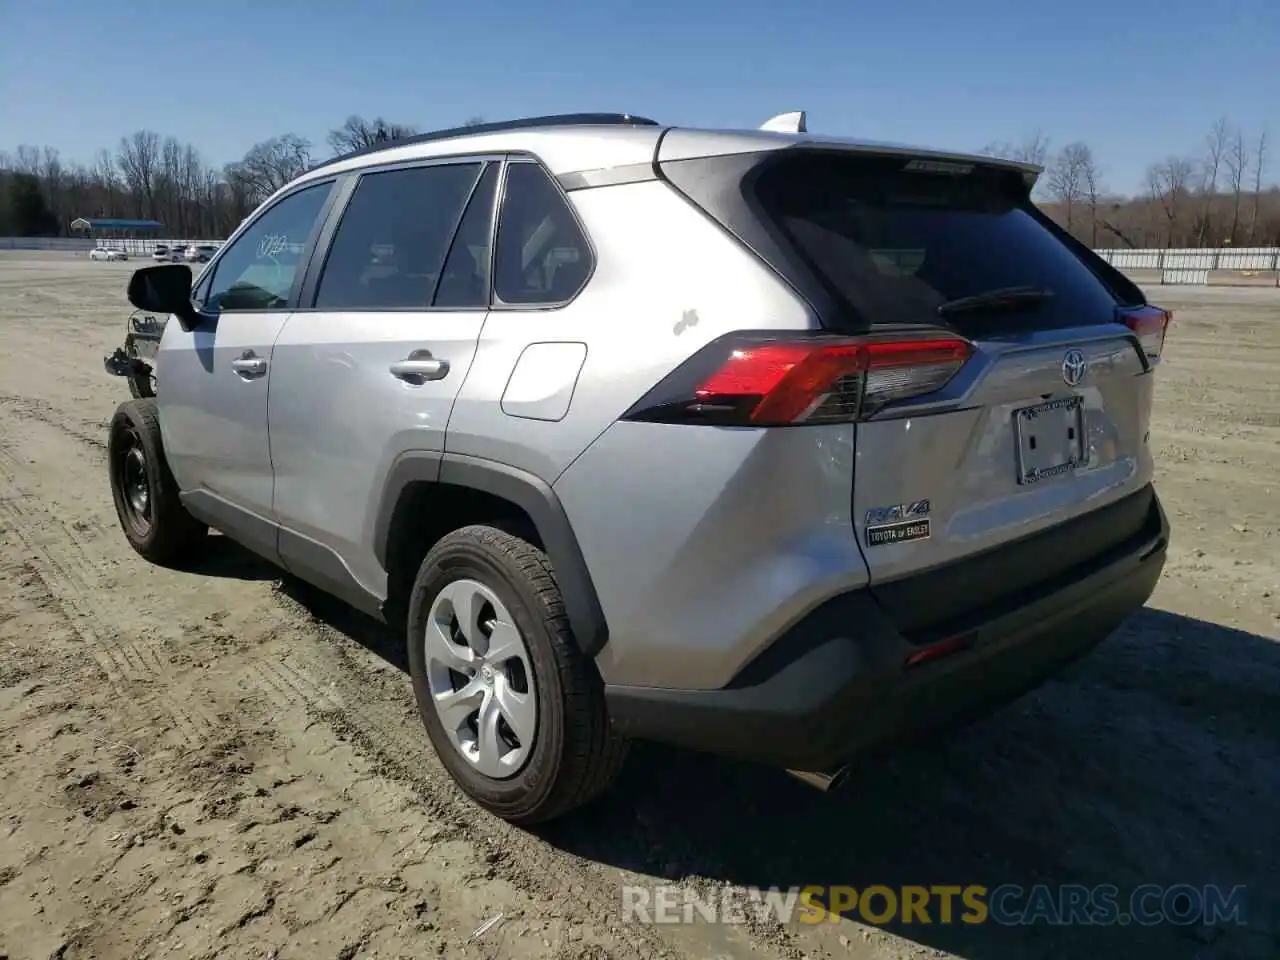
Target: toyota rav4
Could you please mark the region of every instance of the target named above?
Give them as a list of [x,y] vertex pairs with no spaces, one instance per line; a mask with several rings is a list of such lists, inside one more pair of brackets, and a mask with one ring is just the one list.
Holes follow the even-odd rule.
[[1030,198],[1038,167],[987,157],[811,136],[799,114],[747,131],[685,130],[626,115],[573,115],[452,129],[366,149],[315,167],[270,197],[232,235],[195,279],[183,263],[140,268],[128,286],[133,306],[168,319],[153,356],[155,396],[123,403],[110,423],[109,477],[122,528],[137,553],[159,564],[194,565],[211,527],[402,632],[425,730],[450,774],[476,803],[518,824],[547,819],[582,805],[609,785],[631,739],[647,739],[773,765],[828,788],[853,758],[979,716],[1040,683],[1099,642],[1148,599],[1164,564],[1169,527],[1153,487],[1149,418],[1169,314],[1040,211]]

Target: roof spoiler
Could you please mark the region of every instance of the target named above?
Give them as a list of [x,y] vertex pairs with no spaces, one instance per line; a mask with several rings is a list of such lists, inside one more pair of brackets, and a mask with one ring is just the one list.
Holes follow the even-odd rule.
[[760,126],[759,130],[784,133],[807,133],[806,111],[795,111],[774,116]]

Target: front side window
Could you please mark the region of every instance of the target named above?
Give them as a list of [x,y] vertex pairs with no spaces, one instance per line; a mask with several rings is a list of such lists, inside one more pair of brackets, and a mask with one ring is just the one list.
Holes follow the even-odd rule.
[[475,162],[424,166],[362,175],[337,229],[319,283],[314,307],[327,310],[425,309],[430,305],[451,241],[483,164]]
[[509,164],[495,249],[495,294],[503,303],[511,305],[555,305],[572,299],[585,284],[593,267],[590,247],[564,197],[545,171],[536,162],[520,161]]
[[302,258],[312,231],[323,209],[332,185],[328,182],[305,188],[289,195],[277,202],[235,239],[217,262],[204,304],[205,309],[213,311],[282,309],[287,307],[295,279],[302,268]]

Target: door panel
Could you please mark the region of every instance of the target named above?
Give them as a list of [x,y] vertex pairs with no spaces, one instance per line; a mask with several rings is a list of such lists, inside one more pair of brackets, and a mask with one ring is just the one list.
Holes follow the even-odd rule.
[[[382,481],[399,455],[410,450],[442,451],[453,403],[470,368],[485,315],[484,311],[424,312],[304,312],[293,315],[278,338],[273,356],[271,401],[268,414],[275,481],[274,514],[283,526],[340,558],[349,573],[368,591],[385,596],[385,574],[372,551],[372,532]],[[395,374],[403,361],[415,359],[421,366]],[[434,373],[424,360],[443,361]],[[414,374],[413,369],[425,370],[432,379]]]
[[275,481],[273,509],[281,525],[281,558],[296,574],[329,586],[359,587],[354,593],[386,597],[386,575],[373,550],[373,527],[385,479],[396,459],[405,451],[442,451],[454,400],[471,367],[488,302],[488,246],[499,163],[477,159],[422,164],[364,174],[352,190],[308,299],[312,307],[298,311],[286,325],[275,348],[269,420]]
[[[270,521],[273,485],[267,415],[272,349],[290,314],[305,262],[334,183],[328,181],[300,187],[269,203],[227,243],[201,277],[193,296],[204,317],[195,331],[184,331],[177,322],[167,322],[157,358],[158,397],[167,459],[182,491],[223,502],[218,509],[230,517],[242,511]],[[264,549],[264,532],[255,536],[255,549]],[[219,522],[230,533],[232,522]]]
[[272,500],[271,456],[267,429],[267,397],[272,346],[290,314],[286,312],[227,313],[197,330],[185,333],[176,322],[167,324],[156,364],[164,373],[162,425],[166,457],[182,491],[204,490],[239,508],[269,519]]

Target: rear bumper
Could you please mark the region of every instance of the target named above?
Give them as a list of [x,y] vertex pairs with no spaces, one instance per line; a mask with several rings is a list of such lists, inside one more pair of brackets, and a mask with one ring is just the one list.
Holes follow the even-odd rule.
[[[606,697],[615,728],[625,735],[803,771],[831,771],[870,751],[979,718],[1036,686],[1098,644],[1149,598],[1163,569],[1169,534],[1168,519],[1153,492],[1146,491],[1151,505],[1145,521],[1133,536],[1042,584],[939,643],[935,649],[960,649],[910,665],[907,660],[932,648],[904,637],[868,590],[857,591],[829,600],[780,638],[725,689],[699,690],[606,686]],[[920,602],[928,605],[930,593],[921,592]],[[952,572],[964,577],[964,561]]]

